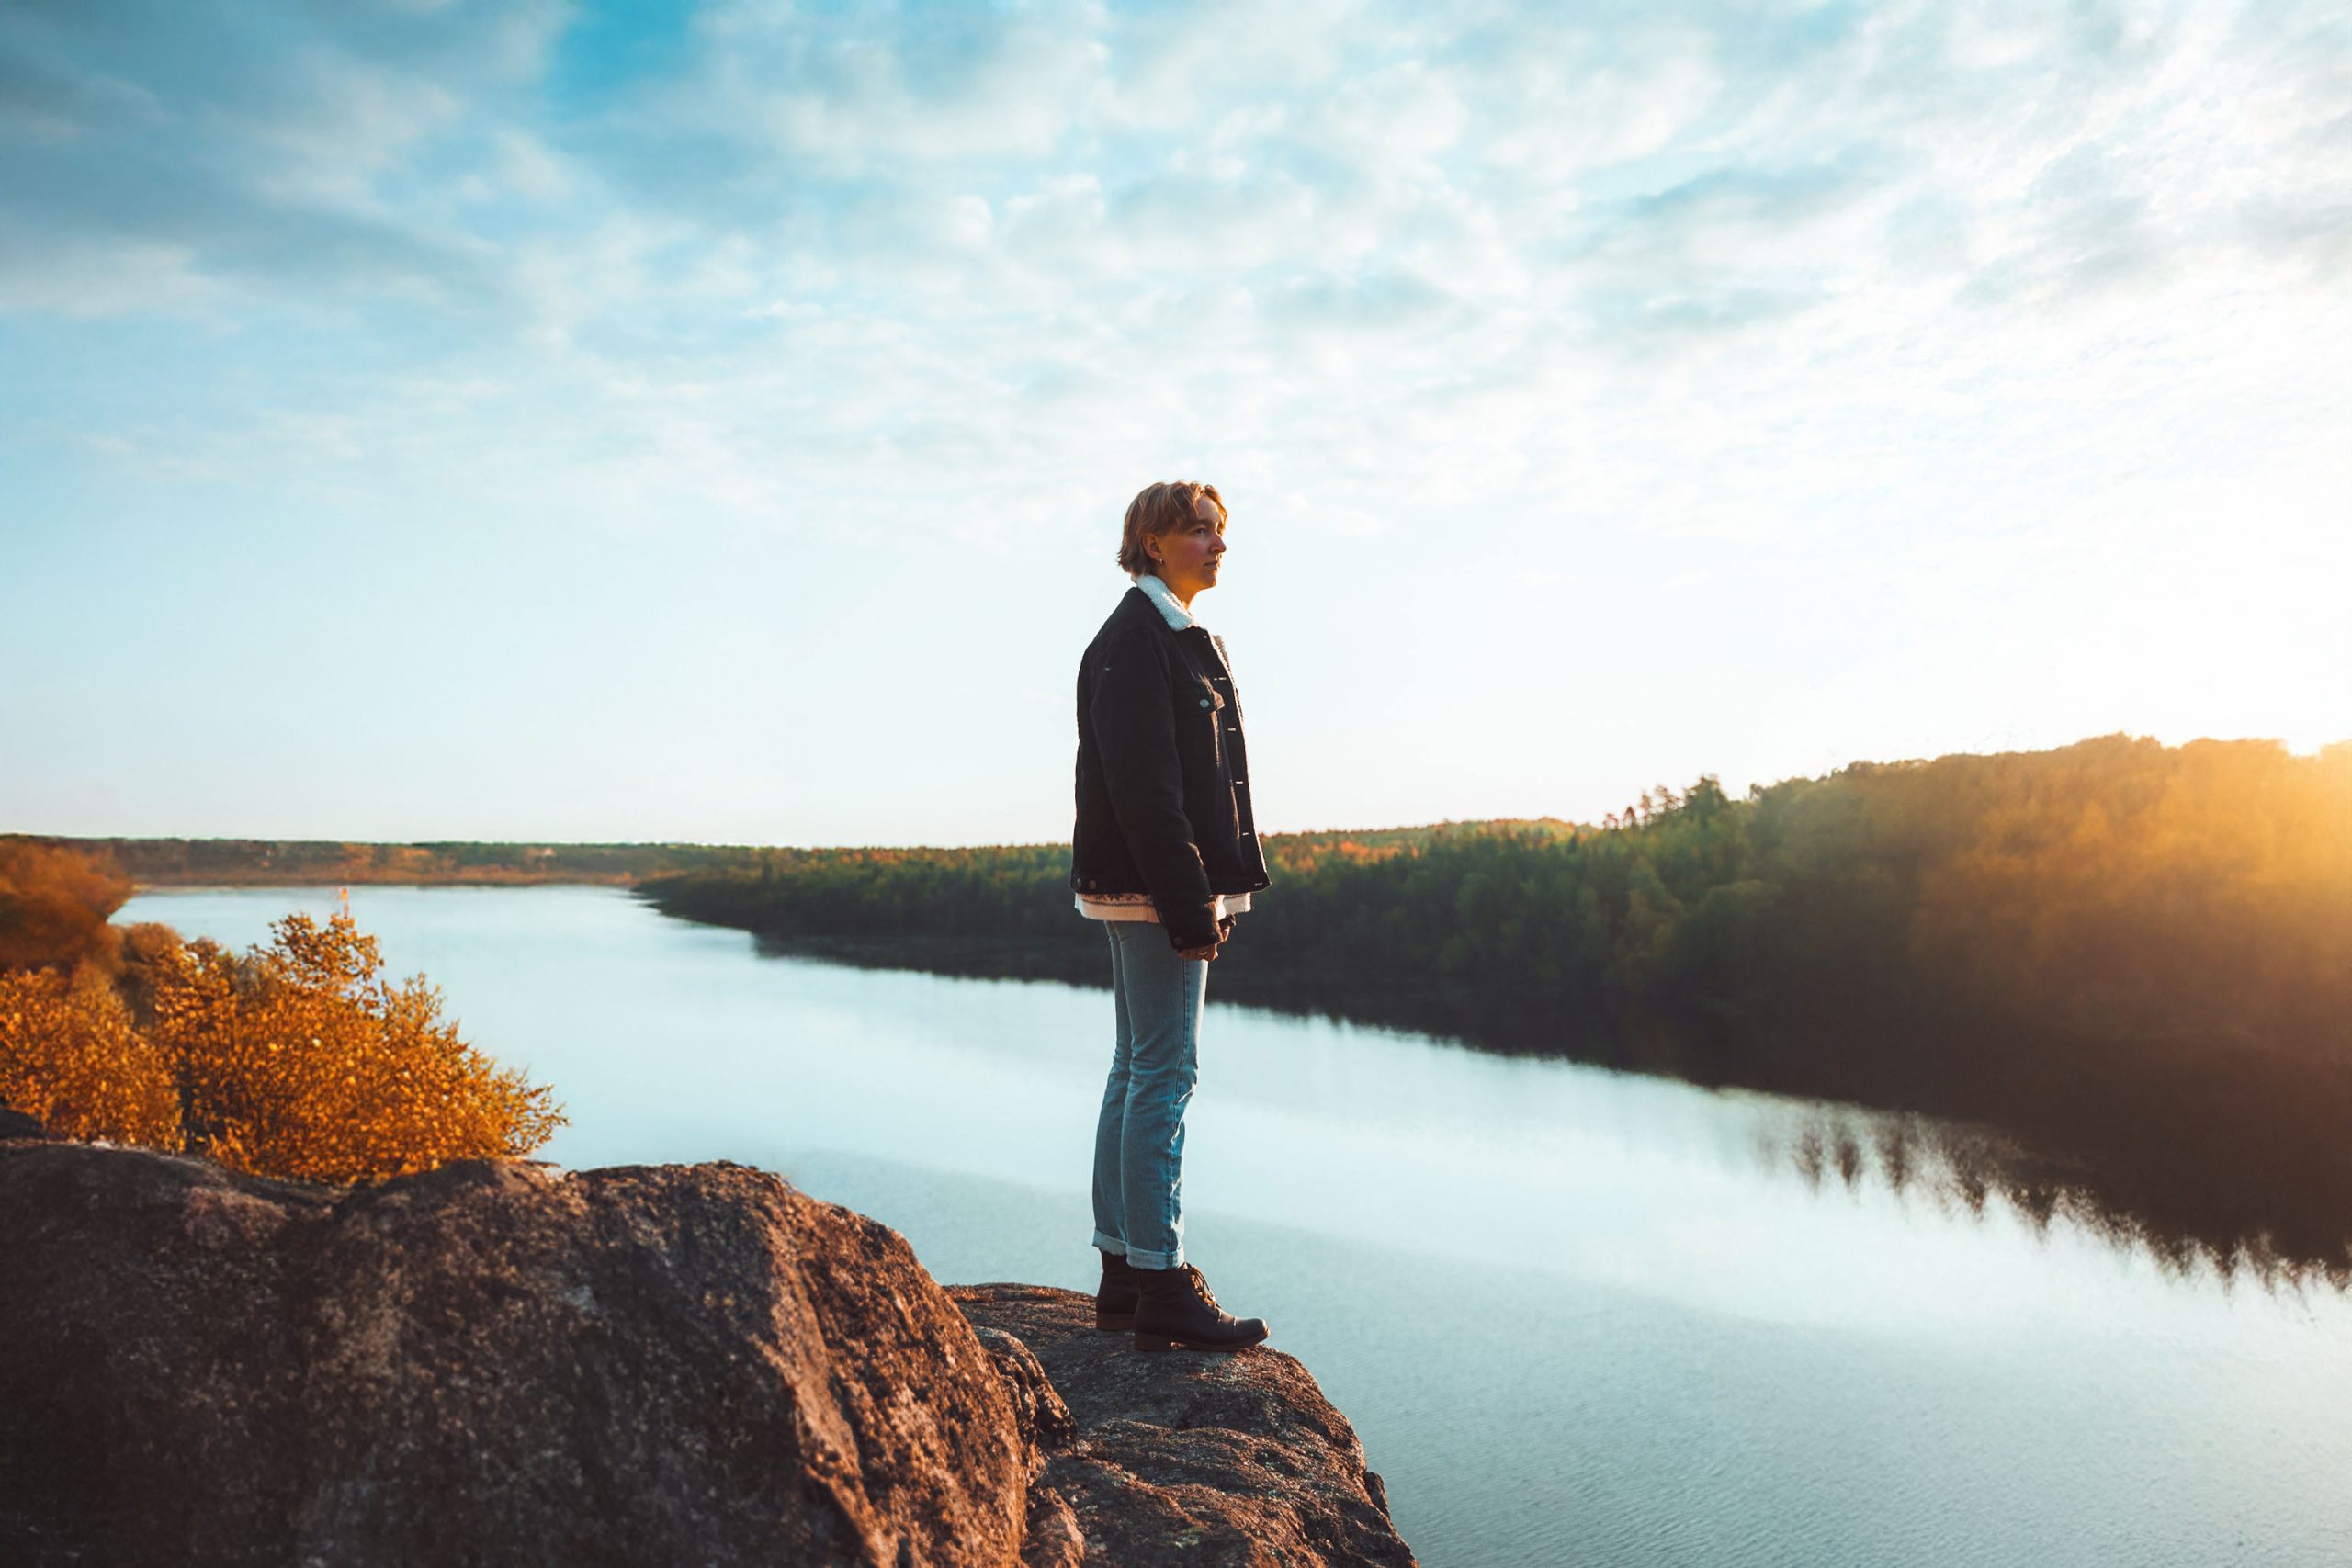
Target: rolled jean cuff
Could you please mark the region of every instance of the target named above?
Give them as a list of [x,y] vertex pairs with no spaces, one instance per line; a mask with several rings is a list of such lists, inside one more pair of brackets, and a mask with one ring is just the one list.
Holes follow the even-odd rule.
[[1125,1254],[1131,1268],[1158,1271],[1176,1269],[1182,1266],[1183,1259],[1181,1242],[1174,1252],[1163,1254],[1129,1248]]
[[1109,1235],[1097,1229],[1093,1234],[1092,1244],[1097,1249],[1117,1256],[1125,1256],[1128,1250],[1125,1241]]

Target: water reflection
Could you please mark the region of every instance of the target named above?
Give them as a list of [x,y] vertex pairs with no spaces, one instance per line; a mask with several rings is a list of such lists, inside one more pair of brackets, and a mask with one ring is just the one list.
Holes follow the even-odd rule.
[[[2080,1042],[2007,1041],[1996,1056],[1935,1039],[1934,1025],[1910,1025],[1898,1050],[1814,1043],[1779,1055],[1755,1041],[1643,1019],[1612,1028],[1563,1017],[1497,988],[1467,989],[1406,978],[1385,984],[1254,967],[1239,946],[1214,972],[1212,997],[1283,1012],[1453,1038],[1483,1053],[1577,1061],[1715,1088],[1747,1088],[1862,1109],[1822,1108],[1812,1128],[1791,1132],[1784,1156],[1813,1179],[1855,1185],[1870,1175],[1898,1192],[1935,1196],[1978,1213],[1996,1198],[2039,1228],[2067,1222],[2150,1254],[2176,1271],[2202,1267],[2267,1280],[2352,1287],[2352,1066],[2222,1044],[2150,1044],[2101,1058]],[[1105,965],[1095,931],[1080,928],[1066,940],[936,938],[763,942],[763,953],[965,976],[1045,979],[1099,988]]]
[[[2038,1235],[2064,1224],[2089,1232],[2120,1247],[2143,1251],[2174,1276],[2210,1271],[2224,1280],[2247,1277],[2267,1287],[2352,1289],[2352,1269],[2334,1225],[2317,1224],[2306,1234],[2256,1228],[2228,1183],[2215,1183],[2209,1173],[2183,1166],[2162,1191],[2140,1190],[2132,1200],[2085,1161],[2047,1157],[2016,1137],[1991,1127],[1846,1107],[1813,1106],[1793,1113],[1792,1124],[1767,1129],[1762,1148],[1769,1160],[1793,1169],[1815,1191],[1835,1185],[1853,1191],[1875,1184],[1901,1196],[1983,1218],[1989,1205],[2003,1204]],[[2165,1168],[2154,1164],[2137,1172],[2143,1178]]]

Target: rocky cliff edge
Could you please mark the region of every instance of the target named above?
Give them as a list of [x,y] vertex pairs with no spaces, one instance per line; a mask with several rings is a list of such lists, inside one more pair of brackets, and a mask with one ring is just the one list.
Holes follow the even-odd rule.
[[1134,1355],[1125,1336],[1096,1332],[1086,1296],[1026,1285],[940,1288],[894,1231],[755,1169],[725,1164],[566,1172],[529,1163],[468,1163],[384,1185],[341,1190],[238,1176],[202,1160],[42,1140],[18,1118],[0,1130],[0,1560],[41,1564],[775,1564],[913,1565],[1411,1564],[1352,1430],[1295,1359],[1262,1347],[1233,1356]]

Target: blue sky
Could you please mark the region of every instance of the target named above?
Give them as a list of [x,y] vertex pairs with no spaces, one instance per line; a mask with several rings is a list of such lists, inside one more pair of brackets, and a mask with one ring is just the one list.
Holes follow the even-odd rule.
[[2061,744],[2091,734],[2352,739],[2352,18],[2340,5],[1023,6],[56,4],[0,10],[0,829],[72,833],[873,842],[1045,840],[1068,832],[1075,657],[1125,584],[1112,561],[1125,501],[1153,479],[1209,479],[1232,504],[1228,579],[1197,606],[1232,647],[1270,829],[1607,812],[1655,781],[1764,782],[1870,760]]

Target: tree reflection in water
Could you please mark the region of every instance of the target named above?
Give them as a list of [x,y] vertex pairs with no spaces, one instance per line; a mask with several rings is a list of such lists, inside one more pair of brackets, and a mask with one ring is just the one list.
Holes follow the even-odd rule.
[[[1213,1000],[1440,1036],[1496,1055],[1568,1060],[1719,1088],[1747,1089],[1823,1103],[1812,1139],[1794,1134],[1786,1156],[1820,1181],[1857,1182],[1871,1172],[1899,1190],[1931,1192],[1977,1212],[1996,1197],[2038,1225],[2075,1223],[2182,1271],[2202,1265],[2269,1281],[2352,1287],[2352,1062],[2337,1052],[2181,1042],[2128,1044],[2010,1031],[1997,1036],[1894,1010],[1857,1014],[1847,1029],[1771,1036],[1743,1027],[1701,1032],[1625,1008],[1613,1019],[1571,1017],[1523,991],[1437,982],[1425,976],[1325,975],[1265,962],[1239,942],[1218,959],[1209,986]],[[1100,932],[1078,920],[1061,936],[758,938],[763,953],[972,977],[1043,979],[1100,988],[1108,973]]]
[[1990,1204],[2004,1204],[2040,1235],[2067,1224],[2148,1255],[2176,1276],[2208,1269],[2224,1279],[2249,1278],[2267,1287],[2352,1289],[2352,1251],[2347,1251],[2342,1211],[2298,1210],[2295,1190],[2270,1190],[2243,1180],[2217,1180],[2190,1163],[2135,1162],[2109,1172],[2083,1158],[2053,1157],[1992,1126],[1846,1106],[1815,1105],[1798,1109],[1791,1121],[1763,1133],[1760,1151],[1770,1164],[1792,1169],[1815,1190],[1836,1185],[1853,1191],[1874,1182],[1895,1193],[1982,1217]]

